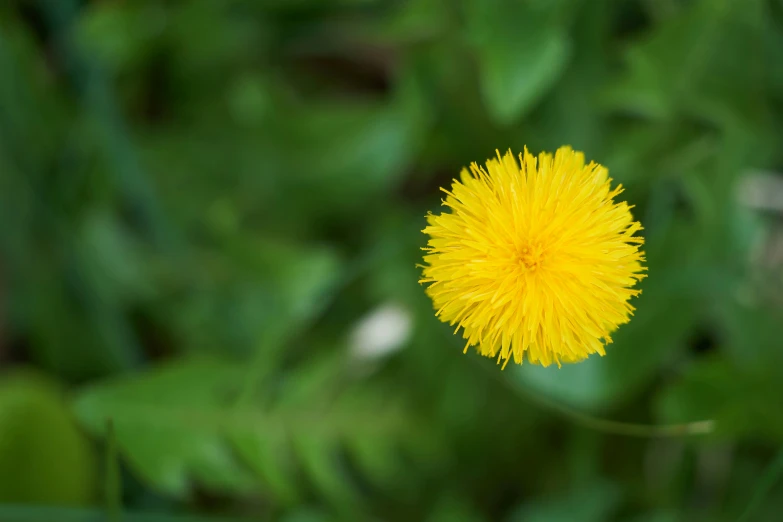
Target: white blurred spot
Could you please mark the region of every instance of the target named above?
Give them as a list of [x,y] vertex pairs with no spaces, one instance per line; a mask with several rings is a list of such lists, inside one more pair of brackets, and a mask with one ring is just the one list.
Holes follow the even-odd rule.
[[409,338],[412,328],[412,318],[408,310],[398,304],[388,303],[377,308],[361,319],[353,329],[350,340],[350,353],[359,360],[374,360],[392,353],[400,349]]
[[762,210],[783,212],[783,177],[776,173],[756,171],[749,171],[743,178],[738,188],[738,195],[741,203],[755,210]]

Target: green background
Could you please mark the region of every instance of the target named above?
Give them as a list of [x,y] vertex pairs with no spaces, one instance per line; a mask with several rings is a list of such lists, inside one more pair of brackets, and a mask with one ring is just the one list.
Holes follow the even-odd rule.
[[[780,521],[783,511],[783,485],[776,485],[783,431],[783,176],[783,12],[783,2],[770,0],[4,0],[0,10],[0,521],[101,520],[105,503],[131,521],[204,521],[659,522],[739,520]],[[649,269],[634,319],[618,331],[606,357],[561,369],[511,365],[504,371],[472,352],[463,356],[461,339],[437,320],[418,280],[426,211],[439,211],[441,192],[463,166],[507,149],[552,150],[567,143],[608,167],[644,226]],[[542,399],[600,418],[651,425],[714,419],[711,435],[642,438],[606,433],[540,404]],[[386,310],[374,332],[395,346],[367,346],[355,328],[378,309]]]

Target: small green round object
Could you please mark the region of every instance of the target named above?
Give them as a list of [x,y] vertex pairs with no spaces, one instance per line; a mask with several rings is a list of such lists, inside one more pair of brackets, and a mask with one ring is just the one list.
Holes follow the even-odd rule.
[[0,376],[0,503],[76,506],[89,505],[95,499],[96,481],[96,461],[91,444],[79,430],[56,383],[37,372],[24,369],[15,369]]

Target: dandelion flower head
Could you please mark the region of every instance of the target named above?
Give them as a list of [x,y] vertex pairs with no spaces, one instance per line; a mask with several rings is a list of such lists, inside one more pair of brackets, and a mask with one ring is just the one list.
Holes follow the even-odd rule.
[[585,164],[584,154],[563,146],[553,155],[543,152],[536,158],[526,150],[517,158],[510,152],[487,161],[485,169],[475,164],[461,172],[461,181],[454,181],[443,203],[450,210],[438,215],[429,213],[424,233],[429,235],[422,277],[440,320],[449,323],[467,339],[465,350],[474,345],[480,354],[498,358],[498,362],[521,364],[525,358],[531,363],[543,365],[580,362],[593,353],[605,354],[604,345],[612,342],[610,334],[629,320],[634,309],[629,300],[641,292],[633,286],[644,277],[644,254],[639,249],[644,240],[636,234],[643,227],[634,221],[628,203],[613,201],[623,187],[612,188],[607,169],[596,163]]

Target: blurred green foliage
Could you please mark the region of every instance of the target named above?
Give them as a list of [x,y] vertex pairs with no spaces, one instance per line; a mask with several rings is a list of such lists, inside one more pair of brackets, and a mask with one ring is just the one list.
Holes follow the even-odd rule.
[[[126,520],[328,522],[333,520],[567,522],[736,521],[766,479],[772,488],[753,505],[752,520],[778,521],[783,510],[783,486],[764,472],[783,441],[783,202],[783,3],[772,0],[33,0],[0,2],[0,293],[2,297],[0,432],[0,521],[99,520],[107,419],[115,426]],[[650,272],[633,321],[618,331],[606,357],[559,369],[524,366],[503,371],[470,352],[435,316],[417,280],[425,212],[439,208],[439,191],[466,165],[507,149],[551,150],[568,143],[609,168],[644,225]],[[515,395],[502,379],[581,411],[618,420],[653,424],[715,419],[716,433],[701,437],[630,439],[586,429]],[[371,314],[390,302],[401,318]]]

